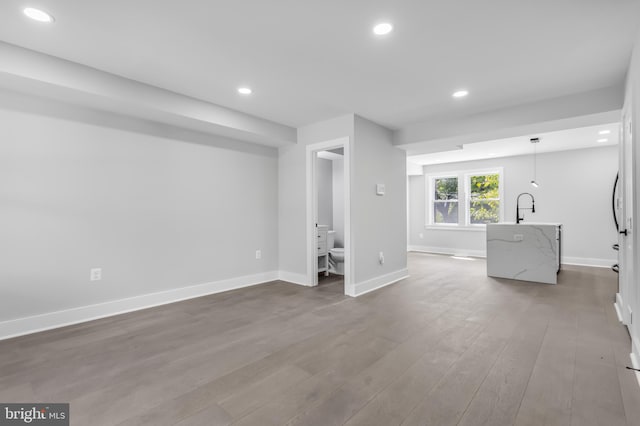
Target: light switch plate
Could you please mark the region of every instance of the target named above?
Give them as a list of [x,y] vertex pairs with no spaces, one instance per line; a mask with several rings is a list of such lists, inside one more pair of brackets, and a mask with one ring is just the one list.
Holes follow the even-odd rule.
[[102,269],[100,268],[94,268],[90,269],[90,281],[97,281],[101,280],[102,276]]
[[377,184],[376,187],[376,194],[379,195],[385,195],[385,184]]

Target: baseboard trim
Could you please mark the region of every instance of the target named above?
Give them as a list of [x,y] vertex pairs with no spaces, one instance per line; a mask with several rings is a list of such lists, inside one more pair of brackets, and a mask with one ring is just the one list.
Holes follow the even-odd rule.
[[153,293],[60,311],[53,312],[6,321],[0,323],[0,340],[6,339],[67,326],[130,312],[218,293],[265,283],[277,280],[280,275],[276,270],[262,273],[195,285]]
[[390,273],[348,286],[345,292],[348,296],[357,297],[362,295],[392,284],[396,282],[409,277],[408,269],[404,268]]
[[[470,250],[455,248],[447,248],[426,246],[408,245],[408,252],[420,252],[438,254],[460,256],[466,256],[486,258],[486,250]],[[563,265],[587,266],[592,267],[610,268],[617,261],[613,259],[585,258],[579,257],[563,257],[562,261]]]
[[621,308],[619,304],[620,302],[620,297],[618,292],[616,295],[616,302],[614,302],[614,306],[617,317],[620,323],[621,322],[622,324],[623,320]]
[[438,254],[457,256],[466,256],[486,258],[486,250],[472,250],[453,248],[448,248],[427,246],[409,245],[407,250],[410,252],[418,252]]
[[280,280],[299,285],[310,287],[312,285],[308,281],[308,277],[303,274],[294,273],[286,271],[278,271],[278,279]]
[[[630,354],[630,358],[632,366],[632,367],[636,369],[640,369],[640,354],[636,353],[638,352],[638,346],[633,343],[632,344],[632,351]],[[636,371],[634,371],[639,387],[640,385],[640,372]]]
[[617,262],[617,260],[613,259],[586,258],[577,257],[563,257],[562,263],[567,265],[584,266],[605,268],[609,268]]

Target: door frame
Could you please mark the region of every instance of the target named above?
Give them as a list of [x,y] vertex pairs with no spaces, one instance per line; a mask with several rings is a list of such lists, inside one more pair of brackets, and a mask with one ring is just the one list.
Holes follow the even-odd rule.
[[353,257],[351,231],[351,142],[349,136],[318,143],[306,145],[306,192],[307,196],[306,209],[307,266],[307,281],[309,286],[317,286],[317,268],[317,227],[316,229],[318,207],[317,202],[317,168],[316,161],[318,152],[339,148],[343,148],[344,152],[343,168],[344,166],[344,237],[345,267],[344,282],[345,294],[349,295],[353,282],[353,267],[352,263]]
[[631,329],[632,321],[635,277],[637,273],[634,262],[635,258],[633,219],[635,215],[635,201],[634,186],[635,182],[634,163],[635,152],[631,137],[629,111],[624,112],[620,129],[620,188],[622,203],[622,213],[620,223],[620,231],[627,234],[619,234],[620,263],[620,285],[619,292],[616,298],[616,303],[622,323]]

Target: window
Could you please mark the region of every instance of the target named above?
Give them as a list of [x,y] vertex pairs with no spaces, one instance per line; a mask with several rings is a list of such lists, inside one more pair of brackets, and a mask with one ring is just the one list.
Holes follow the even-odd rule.
[[427,199],[428,203],[427,208],[429,213],[427,226],[469,229],[476,228],[482,229],[484,224],[501,222],[503,218],[502,193],[503,189],[502,176],[502,169],[491,169],[493,170],[464,171],[447,174],[426,176],[429,180]]
[[433,208],[432,212],[433,218],[433,223],[438,224],[458,224],[458,177],[441,177],[433,179]]
[[489,174],[475,174],[467,175],[468,198],[467,213],[468,211],[467,224],[478,224],[497,223],[501,221],[500,206],[501,202],[500,197],[500,173],[491,173]]

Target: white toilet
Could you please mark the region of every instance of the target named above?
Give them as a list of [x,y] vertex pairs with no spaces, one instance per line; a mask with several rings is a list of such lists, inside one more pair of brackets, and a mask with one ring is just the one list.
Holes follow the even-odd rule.
[[335,231],[329,230],[327,237],[327,248],[329,252],[329,272],[339,275],[344,275],[344,248],[335,248]]

